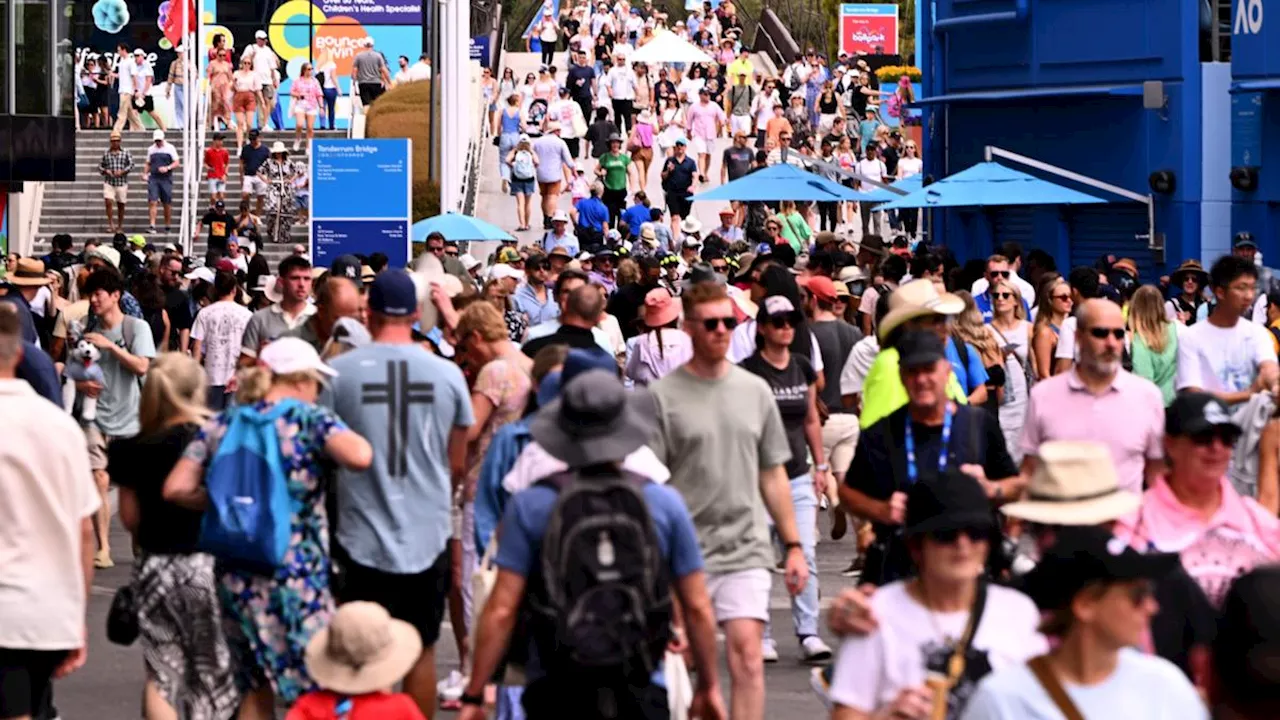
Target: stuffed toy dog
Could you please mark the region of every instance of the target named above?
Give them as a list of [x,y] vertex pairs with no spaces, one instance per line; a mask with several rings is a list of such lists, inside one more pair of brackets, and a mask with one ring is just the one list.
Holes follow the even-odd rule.
[[[67,381],[64,386],[64,404],[69,412],[72,412],[76,397],[75,382],[85,382],[90,381],[105,384],[104,373],[99,362],[101,355],[99,349],[80,336],[68,353],[68,361],[64,371]],[[81,421],[90,422],[96,418],[96,409],[97,399],[84,396],[81,405]]]

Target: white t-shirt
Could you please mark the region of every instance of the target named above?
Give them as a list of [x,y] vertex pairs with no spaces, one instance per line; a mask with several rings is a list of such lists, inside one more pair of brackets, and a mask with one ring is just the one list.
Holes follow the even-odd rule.
[[[1131,648],[1121,649],[1115,671],[1104,682],[1090,686],[1079,686],[1063,681],[1062,686],[1083,718],[1122,718],[1126,720],[1207,720],[1209,715],[1197,692],[1181,671],[1167,660]],[[1025,663],[995,672],[982,681],[960,720],[1065,720],[1063,715]]]
[[71,442],[83,432],[67,412],[36,394],[25,380],[2,379],[0,387],[0,481],[0,586],[0,648],[52,651],[81,647],[85,623],[86,593],[81,560],[81,523],[101,506],[84,442]]
[[247,46],[241,58],[251,58],[256,78],[260,86],[273,85],[275,75],[279,65],[279,59],[271,48],[267,45],[259,46],[255,44]]
[[120,95],[133,94],[136,84],[135,80],[136,62],[131,56],[127,56],[117,61],[115,71],[118,77],[118,91]]
[[324,79],[323,88],[337,88],[336,65],[334,61],[331,60],[315,70],[317,74],[324,73]]
[[841,395],[849,395],[860,394],[869,370],[880,350],[879,342],[875,334],[865,337],[854,345],[842,369],[840,380],[840,389]]
[[1177,389],[1196,387],[1209,392],[1236,392],[1249,389],[1256,378],[1260,364],[1267,361],[1276,362],[1276,356],[1268,329],[1244,319],[1238,319],[1232,328],[1218,327],[1207,320],[1188,327],[1179,339],[1175,385]]
[[1054,359],[1064,359],[1076,362],[1075,341],[1075,337],[1077,329],[1077,318],[1072,316],[1065,319],[1059,330],[1058,343],[1055,350]]
[[211,386],[225,386],[234,374],[241,349],[241,339],[253,313],[233,301],[220,301],[209,305],[199,311],[194,320],[191,332],[191,339],[201,341],[204,355],[204,365]]
[[[903,688],[924,686],[928,673],[944,673],[954,648],[954,640],[963,634],[970,612],[932,613],[908,594],[904,581],[884,585],[870,600],[875,615],[879,620],[879,628],[870,635],[845,638],[838,652],[830,692],[831,702],[868,713],[892,703]],[[985,609],[966,655],[966,670],[951,690],[947,719],[955,720],[976,689],[980,680],[992,672],[1020,664],[1047,651],[1047,641],[1036,631],[1041,617],[1033,601],[1015,590],[993,585],[988,587]]]
[[908,158],[904,157],[899,159],[898,166],[898,173],[900,178],[903,179],[919,174],[922,170],[922,158]]
[[[856,164],[856,173],[872,180],[883,182],[884,176],[887,172],[885,164],[882,160],[876,159],[873,160],[864,158]],[[863,183],[861,188],[861,192],[870,193],[878,188],[867,183]]]
[[605,78],[608,85],[611,98],[619,100],[635,100],[637,80],[635,73],[631,68],[623,66],[610,69]]

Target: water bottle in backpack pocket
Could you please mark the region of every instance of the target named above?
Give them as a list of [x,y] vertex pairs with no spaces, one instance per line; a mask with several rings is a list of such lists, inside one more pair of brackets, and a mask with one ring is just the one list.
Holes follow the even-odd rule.
[[645,683],[661,663],[670,634],[671,606],[669,573],[643,493],[647,479],[634,474],[586,476],[569,471],[546,479],[539,484],[557,490],[558,498],[547,525],[530,603],[532,632],[543,665],[567,677],[591,677],[605,683],[611,678]]
[[301,404],[296,400],[285,399],[262,411],[254,406],[239,406],[226,411],[230,416],[227,428],[206,471],[206,485],[209,502],[201,526],[199,545],[202,550],[233,566],[271,574],[281,566],[291,539],[294,509],[276,424],[281,417]]

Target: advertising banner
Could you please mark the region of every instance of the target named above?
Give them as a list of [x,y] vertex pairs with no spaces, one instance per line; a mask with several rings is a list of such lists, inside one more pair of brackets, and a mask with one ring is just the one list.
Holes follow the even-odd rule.
[[478,62],[483,66],[488,66],[491,58],[491,47],[490,36],[487,34],[473,37],[470,40],[469,53],[470,60]]
[[840,51],[852,54],[860,52],[873,55],[896,55],[898,51],[898,38],[899,8],[896,4],[841,4],[840,9]]
[[328,18],[343,17],[346,21],[366,25],[419,25],[423,22],[422,9],[422,0],[313,0],[313,4]]
[[404,267],[409,263],[412,178],[411,161],[411,143],[409,139],[327,139],[312,141],[310,157],[310,173],[313,190],[311,200],[311,253],[315,266],[328,267],[336,257],[345,254],[386,253],[392,267]]

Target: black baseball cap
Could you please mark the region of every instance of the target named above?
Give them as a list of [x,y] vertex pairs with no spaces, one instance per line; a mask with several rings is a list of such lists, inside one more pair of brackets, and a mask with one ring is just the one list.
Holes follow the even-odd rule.
[[1215,682],[1213,686],[1222,696],[1214,699],[1240,711],[1257,708],[1263,712],[1240,717],[1274,717],[1274,713],[1266,713],[1264,709],[1280,707],[1280,614],[1277,610],[1276,598],[1280,596],[1280,566],[1260,566],[1237,578],[1232,584],[1223,603],[1212,648],[1211,660]]
[[363,288],[362,272],[360,260],[354,255],[347,254],[337,257],[330,266],[330,273],[332,276],[345,278],[355,283],[358,288]]
[[1258,246],[1251,233],[1246,231],[1235,233],[1233,240],[1233,248],[1246,247],[1257,249]]
[[927,476],[914,484],[908,492],[905,522],[905,535],[912,536],[967,530],[984,532],[988,537],[993,537],[997,531],[994,513],[985,492],[976,479],[955,469],[949,469],[939,475]]
[[1233,421],[1226,405],[1213,395],[1201,392],[1184,392],[1178,394],[1165,410],[1165,435],[1182,437],[1198,435],[1211,432],[1222,432],[1233,439],[1238,437],[1242,431]]
[[1042,610],[1060,609],[1069,604],[1079,591],[1096,582],[1118,582],[1141,579],[1157,580],[1174,571],[1180,563],[1180,555],[1173,553],[1142,553],[1113,535],[1109,530],[1096,526],[1058,527],[1055,544],[1045,552],[1037,566],[1025,576],[1024,590]]
[[390,268],[378,274],[371,286],[369,294],[369,309],[373,312],[392,317],[408,317],[417,312],[418,306],[416,286],[408,272],[402,269]]
[[900,359],[899,364],[901,368],[907,369],[918,368],[946,359],[945,346],[943,341],[935,332],[924,330],[906,331],[896,343]]

